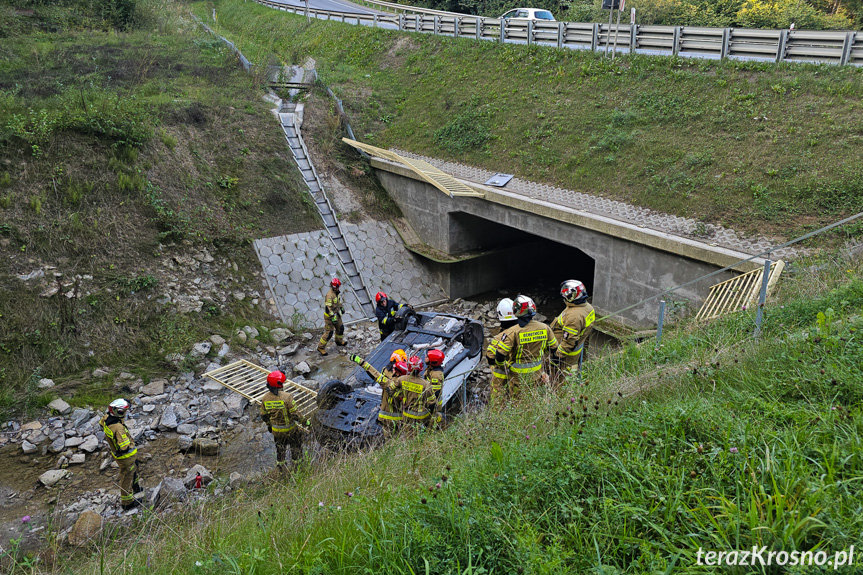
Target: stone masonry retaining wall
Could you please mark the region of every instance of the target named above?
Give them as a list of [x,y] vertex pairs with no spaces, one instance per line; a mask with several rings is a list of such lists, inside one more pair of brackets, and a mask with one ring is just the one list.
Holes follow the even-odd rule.
[[[344,281],[346,277],[331,240],[324,230],[255,240],[254,247],[263,267],[269,287],[268,297],[274,300],[282,320],[288,324],[323,327],[323,300],[332,277],[337,276]],[[381,289],[400,303],[420,305],[446,298],[446,294],[415,255],[407,250],[395,229],[387,222],[368,221],[360,224],[342,224],[345,237],[352,249],[358,268],[367,282],[372,296]],[[348,322],[364,319],[353,290],[343,289],[346,313],[344,320]]]

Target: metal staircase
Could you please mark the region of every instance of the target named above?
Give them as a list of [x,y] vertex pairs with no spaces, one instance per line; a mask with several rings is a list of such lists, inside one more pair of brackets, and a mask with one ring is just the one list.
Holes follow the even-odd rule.
[[374,308],[370,294],[360,273],[332,206],[327,197],[309,156],[307,149],[302,139],[294,111],[294,104],[289,104],[279,112],[280,121],[288,143],[294,157],[323,220],[326,229],[335,247],[342,265],[349,278],[351,286],[360,305],[362,314],[369,318],[374,318]]

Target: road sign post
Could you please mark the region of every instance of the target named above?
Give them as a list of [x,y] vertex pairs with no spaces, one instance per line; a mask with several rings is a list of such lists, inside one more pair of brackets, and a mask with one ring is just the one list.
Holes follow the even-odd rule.
[[617,20],[616,24],[614,44],[612,52],[612,61],[615,58],[620,26],[621,13],[624,9],[626,0],[620,0],[619,8],[617,14]]

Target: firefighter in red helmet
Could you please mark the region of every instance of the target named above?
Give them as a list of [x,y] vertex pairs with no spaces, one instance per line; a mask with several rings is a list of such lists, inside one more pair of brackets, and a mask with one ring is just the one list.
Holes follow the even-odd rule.
[[325,323],[325,329],[319,341],[318,352],[322,355],[328,355],[326,348],[328,342],[335,332],[336,346],[342,346],[346,345],[344,338],[344,326],[342,317],[344,313],[343,301],[340,293],[341,281],[337,278],[333,278],[330,284],[330,288],[325,297],[324,317]]
[[386,293],[379,291],[375,296],[376,305],[375,312],[378,322],[381,342],[394,331],[397,311],[403,306],[389,298]]
[[287,471],[286,454],[287,448],[290,448],[292,467],[296,467],[302,457],[302,433],[297,424],[300,422],[300,414],[291,394],[283,389],[287,378],[282,371],[274,371],[268,374],[266,381],[267,393],[261,398],[260,413],[262,418],[268,425],[268,429],[273,435],[276,447],[277,467]]

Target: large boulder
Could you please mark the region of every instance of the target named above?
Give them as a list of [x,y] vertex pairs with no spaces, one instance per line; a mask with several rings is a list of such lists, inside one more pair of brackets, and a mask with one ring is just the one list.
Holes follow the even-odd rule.
[[51,379],[47,378],[41,378],[37,384],[37,388],[42,389],[46,389],[51,388],[55,386],[55,382]]
[[177,442],[177,446],[179,450],[184,452],[190,449],[193,444],[193,440],[191,436],[187,435],[180,435]]
[[66,441],[64,436],[59,436],[61,437],[56,438],[48,448],[51,453],[59,453],[65,450],[66,447],[65,442]]
[[69,544],[75,546],[81,546],[96,539],[101,533],[103,521],[102,516],[91,510],[86,510],[81,513],[72,529],[69,533],[68,538]]
[[197,464],[189,469],[186,474],[183,482],[186,487],[190,489],[194,487],[197,473],[200,473],[202,480],[202,486],[205,486],[212,482],[214,478],[209,470],[205,467],[199,464]]
[[74,427],[77,428],[88,422],[92,416],[92,412],[90,410],[83,408],[75,408],[69,417]]
[[142,394],[150,396],[155,396],[163,394],[165,390],[165,385],[167,381],[163,379],[157,379],[152,381],[146,385],[142,387],[141,392]]
[[193,441],[193,447],[196,453],[208,456],[213,456],[218,455],[220,446],[218,441],[207,438],[198,438]]
[[289,330],[285,328],[277,328],[270,331],[270,337],[273,342],[277,344],[280,343],[286,339],[293,336],[293,333]]
[[97,449],[99,445],[99,439],[94,435],[90,435],[85,438],[83,443],[79,447],[79,449],[88,453],[91,453]]
[[204,342],[196,343],[193,347],[191,353],[192,357],[202,357],[207,355],[210,351],[212,347],[212,343],[208,342]]
[[178,418],[175,409],[175,405],[171,403],[164,411],[159,422],[158,428],[162,430],[174,430],[178,425]]
[[56,411],[62,415],[66,415],[71,411],[71,407],[68,403],[61,399],[57,398],[50,402],[47,407],[51,409]]
[[58,470],[50,470],[43,473],[39,478],[40,482],[47,487],[51,487],[63,479],[70,475],[70,471],[63,469]]
[[70,448],[77,447],[84,443],[84,438],[76,436],[66,438],[66,439],[64,444],[65,448]]
[[151,494],[151,502],[155,508],[162,508],[172,503],[185,501],[187,497],[187,490],[180,479],[171,477],[165,477],[162,481]]

